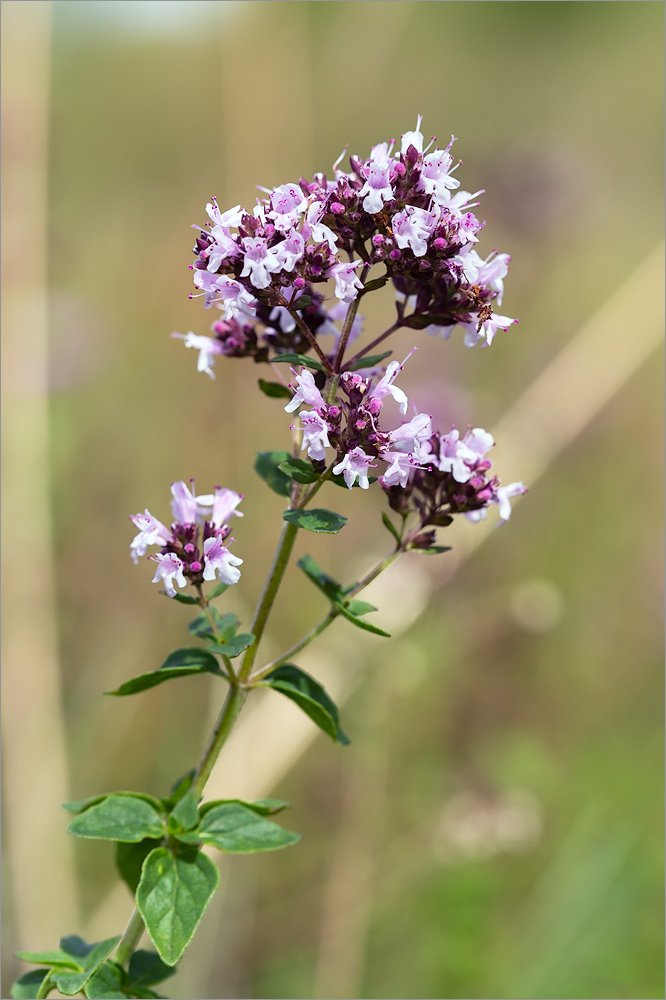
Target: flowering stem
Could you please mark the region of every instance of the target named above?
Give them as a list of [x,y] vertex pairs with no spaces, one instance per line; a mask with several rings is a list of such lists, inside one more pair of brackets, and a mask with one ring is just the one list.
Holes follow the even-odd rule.
[[[334,364],[334,368],[335,372],[339,372],[344,354],[353,324],[360,302],[360,296],[357,296],[350,304],[345,319],[342,330]],[[360,275],[360,281],[364,282],[370,265],[365,264]]]
[[199,796],[202,792],[223,745],[228,738],[249,692],[234,681],[231,684],[226,698],[205,752],[198,767],[193,780],[192,788]]
[[345,368],[348,369],[350,365],[362,358],[371,350],[403,325],[400,319],[397,321],[368,345],[361,350],[346,363]]
[[[220,634],[215,619],[210,609],[210,604],[208,598],[204,595],[201,584],[196,584],[196,589],[198,593],[199,602],[207,618],[213,633],[219,640]],[[229,657],[223,654],[220,654],[226,669],[226,673],[229,679],[235,676],[235,672],[233,666]]]
[[292,311],[289,307],[289,305],[284,297],[280,296],[280,304],[288,311],[310,343],[323,364],[328,374],[332,373],[333,369],[326,355],[316,340],[312,332],[304,321],[301,315],[296,311]]
[[270,570],[250,628],[255,637],[254,642],[247,649],[242,661],[238,676],[241,683],[245,683],[249,678],[263,632],[271,609],[288,563],[298,531],[298,527],[290,522],[285,522],[282,531]]

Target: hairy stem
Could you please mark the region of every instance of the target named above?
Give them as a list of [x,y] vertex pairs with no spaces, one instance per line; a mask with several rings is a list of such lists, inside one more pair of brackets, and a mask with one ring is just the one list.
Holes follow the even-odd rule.
[[289,304],[283,296],[280,296],[281,301],[280,303],[289,313],[298,325],[300,330],[306,337],[321,361],[325,368],[326,372],[330,374],[333,370],[329,360],[317,341],[314,335],[307,325],[298,311],[294,311],[289,308]]
[[138,909],[135,909],[131,917],[119,944],[113,960],[123,967],[125,966],[139,942],[144,931],[144,923]]
[[[343,357],[360,302],[360,296],[357,296],[349,305],[343,326],[334,363],[334,369],[337,374],[339,372]],[[369,265],[365,264],[362,270],[360,278],[361,282],[364,282],[369,269]]]

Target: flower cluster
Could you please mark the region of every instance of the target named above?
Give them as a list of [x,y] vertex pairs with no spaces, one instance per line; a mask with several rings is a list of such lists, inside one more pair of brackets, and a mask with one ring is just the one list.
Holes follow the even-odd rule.
[[365,377],[359,373],[344,372],[340,380],[341,395],[336,395],[329,404],[325,401],[312,373],[305,369],[297,375],[294,395],[285,408],[286,412],[294,412],[302,403],[311,406],[312,410],[302,409],[299,413],[303,431],[302,448],[314,462],[323,469],[326,462],[326,447],[335,448],[338,459],[332,470],[333,474],[342,474],[349,489],[358,481],[360,487],[369,488],[369,469],[377,466],[377,459],[389,464],[389,468],[381,477],[382,485],[389,486],[399,484],[404,487],[412,467],[418,463],[418,454],[423,442],[432,435],[431,416],[419,413],[393,430],[383,431],[379,422],[386,396],[392,396],[404,416],[407,412],[408,400],[403,390],[395,385],[395,379],[405,364],[390,362],[383,376],[377,379]]
[[243,497],[232,490],[216,487],[213,494],[196,496],[184,481],[178,481],[171,485],[173,522],[169,529],[148,511],[131,516],[131,520],[139,530],[130,547],[135,565],[150,546],[160,546],[161,552],[149,556],[157,565],[153,583],[163,580],[167,596],[175,597],[176,587],[183,588],[189,582],[199,586],[205,581],[219,580],[228,585],[237,583],[240,578],[239,566],[244,561],[230,553],[228,545],[235,540],[229,537],[231,530],[227,522],[232,515],[243,516],[236,508]]
[[[214,337],[184,336],[186,345],[200,350],[199,369],[210,373],[214,355],[249,356],[264,362],[276,353],[308,351],[311,344],[304,325],[314,339],[334,322],[315,286],[333,281],[338,302],[349,306],[361,292],[392,280],[397,294],[398,325],[449,336],[455,325],[462,324],[466,346],[490,345],[498,329],[507,329],[515,320],[495,313],[494,304],[501,305],[510,256],[494,252],[482,259],[476,249],[483,224],[473,212],[478,194],[459,189],[451,148],[454,138],[444,150],[424,143],[420,115],[415,130],[404,133],[398,150],[393,141],[374,145],[367,160],[351,155],[349,173],[334,165],[332,179],[321,173],[264,191],[251,212],[238,205],[222,213],[214,198],[206,207],[210,222],[200,230],[195,243],[194,283],[207,308],[214,304],[224,313],[224,321],[213,324]],[[384,275],[367,279],[376,264],[384,268]]]
[[[499,478],[491,474],[492,462],[486,455],[494,445],[494,438],[482,428],[470,428],[462,435],[455,427],[447,434],[434,433],[420,442],[420,447],[404,488],[382,482],[392,508],[403,515],[415,511],[419,516],[422,527],[430,526],[435,527],[449,524],[453,515],[463,513],[470,521],[478,521],[485,518],[490,505],[498,505],[500,521],[509,520],[511,513],[510,498],[526,493],[527,487],[520,481],[501,487]],[[429,531],[417,539],[416,547],[432,545],[435,531]]]

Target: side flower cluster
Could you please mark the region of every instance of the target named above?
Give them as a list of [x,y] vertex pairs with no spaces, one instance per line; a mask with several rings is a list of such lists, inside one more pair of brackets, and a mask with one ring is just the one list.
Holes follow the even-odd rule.
[[[403,488],[382,482],[392,508],[402,514],[417,512],[423,527],[449,525],[453,516],[462,513],[471,521],[486,519],[488,508],[498,504],[500,521],[509,520],[511,513],[510,498],[527,493],[527,488],[521,481],[502,486],[498,477],[491,474],[492,462],[486,455],[495,444],[493,437],[482,428],[468,428],[462,435],[455,427],[447,434],[434,433],[421,442],[416,462]],[[434,530],[419,537],[415,545],[427,547],[434,542]]]
[[515,320],[494,312],[501,303],[510,256],[494,252],[482,258],[476,249],[483,224],[472,211],[482,190],[471,193],[461,189],[451,151],[454,138],[443,150],[425,142],[419,115],[416,129],[403,134],[397,150],[394,141],[376,144],[366,159],[352,154],[348,173],[334,165],[332,178],[322,173],[267,189],[250,212],[239,205],[222,212],[214,198],[206,207],[209,221],[194,243],[193,281],[206,306],[217,305],[225,318],[212,326],[214,337],[177,334],[200,352],[199,369],[210,374],[214,355],[249,356],[264,362],[276,353],[308,351],[310,344],[292,315],[297,311],[314,338],[333,318],[316,286],[333,282],[338,302],[349,306],[365,287],[370,270],[377,264],[386,270],[379,282],[392,281],[396,291],[399,324],[449,337],[455,325],[463,326],[466,346],[489,345],[499,329],[507,329]]
[[236,508],[243,498],[232,490],[216,487],[213,494],[198,495],[184,482],[180,481],[171,485],[172,500],[171,504],[173,520],[169,529],[146,509],[143,514],[132,515],[130,519],[139,530],[129,547],[135,565],[149,547],[159,546],[161,552],[148,556],[158,565],[152,583],[163,581],[167,595],[174,598],[177,587],[182,588],[189,582],[196,585],[217,579],[228,585],[237,583],[241,575],[238,567],[244,561],[231,553],[228,547],[234,540],[230,537],[231,530],[227,522],[232,515],[243,516]]
[[379,460],[389,466],[380,479],[382,484],[389,487],[396,484],[405,487],[411,470],[419,463],[418,455],[423,444],[432,434],[431,415],[419,413],[392,430],[383,430],[379,424],[386,397],[390,396],[397,402],[401,415],[407,414],[408,399],[404,391],[394,384],[406,360],[401,363],[392,361],[380,378],[367,378],[359,373],[345,372],[340,379],[340,392],[329,404],[325,401],[312,373],[306,370],[296,375],[294,396],[284,409],[293,413],[302,403],[311,406],[312,410],[302,409],[298,413],[303,429],[302,448],[312,460],[323,468],[326,463],[326,448],[333,448],[337,453],[337,461],[332,470],[333,474],[342,474],[349,489],[356,483],[366,490],[369,485],[369,470],[378,466]]

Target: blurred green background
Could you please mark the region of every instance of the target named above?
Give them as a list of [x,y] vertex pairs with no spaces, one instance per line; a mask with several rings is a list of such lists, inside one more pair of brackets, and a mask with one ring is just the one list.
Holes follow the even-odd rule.
[[[661,240],[663,212],[663,4],[648,2],[58,2],[2,6],[9,29],[26,6],[41,20],[41,51],[24,39],[26,58],[44,69],[48,106],[43,172],[48,194],[46,232],[23,231],[10,280],[31,284],[31,247],[47,256],[49,492],[67,793],[73,798],[122,787],[160,794],[198,758],[221,692],[204,678],[175,683],[126,701],[100,697],[127,677],[156,666],[184,638],[188,615],[150,588],[150,566],[130,564],[128,515],[146,507],[166,519],[169,482],[194,475],[203,493],[219,482],[246,494],[244,521],[233,524],[245,574],[226,604],[248,618],[273,551],[281,506],[251,471],[255,450],[286,447],[288,422],[278,402],[258,397],[252,361],[218,362],[215,383],[196,373],[194,355],[168,336],[173,331],[207,333],[211,317],[190,294],[191,224],[205,222],[205,201],[252,204],[256,184],[271,186],[329,168],[345,145],[364,156],[372,145],[414,127],[417,112],[444,146],[453,132],[465,189],[483,188],[481,251],[509,251],[513,260],[502,311],[521,320],[487,351],[466,351],[459,336],[446,343],[403,330],[395,350],[420,346],[403,383],[443,421],[494,427],[516,398],[632,274]],[[278,780],[268,790],[294,803],[286,825],[305,834],[302,845],[276,856],[222,859],[223,886],[175,980],[165,986],[172,997],[658,998],[663,996],[662,356],[649,350],[609,402],[552,461],[502,531],[492,532],[471,558],[408,556],[386,584],[405,616],[395,639],[355,643],[338,622],[322,654],[328,671],[347,658],[343,720],[353,744],[343,751],[319,735],[280,766],[281,734],[265,728],[262,749]],[[119,934],[132,908],[128,895],[113,903],[112,851],[104,844],[74,845],[81,923],[60,927],[58,893],[48,881],[40,887],[42,917],[53,924],[53,940],[37,940],[16,916],[32,872],[5,861],[5,985],[17,974],[14,948],[54,948],[56,933]],[[299,543],[348,580],[384,548],[377,493],[359,498],[336,491],[329,504],[353,517],[339,539]],[[271,627],[270,650],[290,644],[324,609],[295,569]],[[35,843],[66,871],[65,815],[53,812]],[[40,660],[24,663],[6,711],[24,711],[42,684]],[[7,842],[24,839],[21,797],[8,781],[3,820]],[[637,297],[619,343],[630,351],[659,283],[648,298]],[[53,751],[28,709],[21,718],[38,767]],[[28,99],[19,64],[3,85],[18,118]],[[392,312],[389,296],[366,310],[369,333]],[[523,477],[519,453],[505,469],[497,452],[504,482]],[[562,383],[562,408],[578,404]],[[22,746],[5,746],[5,769]]]

